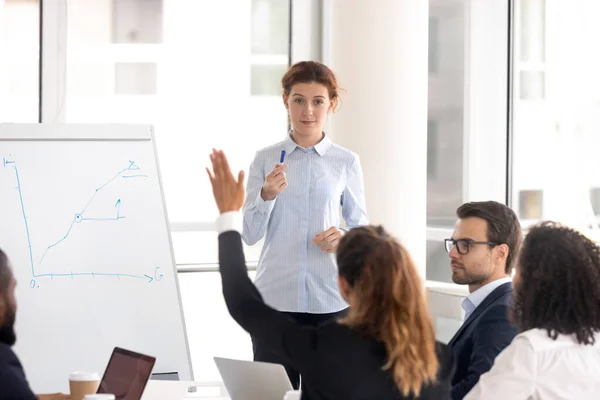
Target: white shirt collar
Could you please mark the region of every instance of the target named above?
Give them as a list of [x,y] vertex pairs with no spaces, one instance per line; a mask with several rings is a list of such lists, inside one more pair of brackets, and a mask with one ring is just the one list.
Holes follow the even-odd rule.
[[462,307],[466,314],[466,318],[481,304],[490,293],[500,286],[513,280],[509,277],[504,277],[491,282],[483,286],[471,293],[464,299],[462,303]]

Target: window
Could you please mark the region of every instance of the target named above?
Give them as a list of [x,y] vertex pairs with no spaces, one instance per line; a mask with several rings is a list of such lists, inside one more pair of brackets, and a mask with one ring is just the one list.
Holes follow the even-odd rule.
[[546,0],[519,0],[517,9],[518,17],[515,26],[520,33],[517,40],[518,45],[517,49],[519,91],[520,99],[538,101],[543,100],[545,96],[546,76],[545,71],[546,49]]
[[429,74],[436,74],[438,70],[438,58],[439,50],[438,46],[440,40],[438,32],[439,28],[439,19],[430,16],[429,21],[429,37],[428,50],[428,70]]
[[[248,335],[230,318],[223,301],[219,273],[215,271],[218,262],[214,219],[218,215],[204,170],[211,147],[226,149],[233,169],[247,169],[256,150],[283,139],[287,125],[287,113],[281,102],[280,80],[290,61],[290,2],[279,0],[257,0],[238,2],[179,0],[66,0],[66,11],[57,13],[66,27],[66,51],[59,48],[56,58],[64,60],[64,97],[57,93],[58,103],[48,109],[57,111],[52,115],[43,115],[46,122],[119,123],[153,124],[154,128],[176,260],[180,274],[180,286],[194,373],[200,380],[221,380],[212,358],[216,355],[251,359],[252,349]],[[258,260],[261,243],[245,250],[250,266]],[[56,4],[49,2],[43,13]]]
[[40,0],[5,0],[0,2],[0,122],[38,122],[39,114],[39,65],[40,45],[39,40],[40,18]]
[[596,187],[591,189],[590,194],[590,199],[591,203],[594,213],[597,217],[600,217],[600,187]]
[[438,175],[438,169],[439,155],[438,148],[439,140],[438,129],[438,125],[436,121],[429,119],[427,125],[427,176],[428,180],[434,181]]
[[[434,240],[428,240],[426,246],[426,262],[427,268],[426,275],[426,279],[430,281],[448,282],[452,282],[451,277],[452,272],[450,266],[450,260],[447,252],[445,248],[444,242],[442,238]],[[449,233],[448,238],[451,236]]]
[[540,190],[522,190],[519,194],[519,208],[518,212],[521,218],[525,220],[539,220],[543,218],[543,192]]
[[443,239],[451,237],[456,218],[456,210],[463,202],[490,200],[505,202],[507,195],[507,140],[508,124],[507,111],[508,44],[507,40],[509,24],[507,2],[487,2],[452,0],[430,0],[429,14],[429,60],[427,194],[427,251],[426,280],[451,282],[448,256],[443,245]]
[[597,72],[600,68],[600,53],[589,50],[598,46],[594,43],[600,34],[597,18],[600,14],[600,2],[553,2],[542,0],[520,0],[515,3],[514,62],[513,102],[512,191],[512,206],[525,225],[544,219],[555,220],[570,226],[599,241],[597,189],[600,185],[600,159],[597,154],[600,147],[600,104],[599,99],[600,79]]
[[[209,184],[203,173],[211,147],[220,147],[226,149],[235,168],[248,168],[255,150],[281,138],[286,126],[286,112],[280,101],[279,81],[289,62],[289,2],[257,0],[232,7],[225,2],[201,2],[193,0],[95,0],[83,3],[69,0],[67,4],[66,99],[63,108],[66,122],[150,123],[154,125],[169,216],[175,229],[181,225],[197,224],[199,230],[213,229],[211,225],[217,213],[211,197]],[[196,245],[193,260],[187,254],[186,261],[199,265],[215,261],[206,256],[215,242],[210,240]],[[186,233],[174,235],[175,247],[180,249],[186,245],[178,242]],[[251,31],[251,40],[244,40]]]
[[430,0],[429,30],[431,35],[429,39],[429,54],[436,54],[429,59],[428,127],[427,220],[428,226],[441,227],[453,227],[455,220],[455,210],[461,203],[463,198],[464,96],[465,36],[464,31],[465,21],[463,1]]
[[545,96],[545,75],[544,71],[539,71],[523,70],[519,71],[520,85],[520,100],[543,100]]

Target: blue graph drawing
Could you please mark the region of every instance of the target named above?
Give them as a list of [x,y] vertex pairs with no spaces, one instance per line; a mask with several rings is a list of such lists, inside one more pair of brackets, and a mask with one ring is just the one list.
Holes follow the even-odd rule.
[[[139,168],[133,161],[129,161],[128,167],[120,171],[114,176],[112,178],[96,189],[90,199],[85,206],[82,211],[75,214],[71,223],[65,235],[59,240],[47,247],[40,260],[40,265],[48,252],[48,251],[55,247],[68,238],[74,225],[86,221],[117,221],[126,217],[119,215],[121,200],[119,198],[115,204],[116,214],[110,217],[87,217],[86,212],[88,208],[92,203],[98,193],[118,177],[129,171],[139,170]],[[17,170],[16,166],[13,167]]]
[[[81,272],[59,273],[50,273],[36,274],[36,266],[33,256],[33,251],[28,219],[26,214],[18,167],[15,161],[3,157],[3,164],[4,168],[9,167],[13,168],[17,185],[16,187],[19,197],[21,212],[23,218],[27,239],[29,258],[32,276],[30,283],[31,288],[39,287],[36,283],[36,278],[48,277],[52,279],[56,278],[65,277],[91,276],[92,278],[101,277],[116,277],[117,279],[126,278],[142,279],[150,283],[162,280],[163,274],[159,272],[160,267],[156,267],[152,276],[147,274],[140,275],[117,273]],[[115,212],[112,215],[99,217],[97,216],[88,216],[87,211],[99,192],[101,191],[117,178],[143,178],[148,176],[131,172],[139,171],[139,168],[134,161],[129,161],[128,166],[120,171],[107,181],[96,189],[90,199],[80,211],[75,214],[65,234],[60,239],[46,247],[41,258],[38,263],[38,266],[42,263],[47,253],[63,242],[68,239],[75,225],[80,223],[89,222],[112,221],[118,221],[126,217],[120,214],[121,199],[119,198],[114,205]]]

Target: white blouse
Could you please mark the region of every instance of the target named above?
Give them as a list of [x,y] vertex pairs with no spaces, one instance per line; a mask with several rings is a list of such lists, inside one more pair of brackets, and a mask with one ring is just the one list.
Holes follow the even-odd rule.
[[596,344],[592,345],[579,345],[572,335],[559,335],[555,341],[549,337],[546,330],[532,329],[516,336],[512,343],[497,356],[490,371],[482,375],[478,383],[467,395],[464,400],[482,399],[487,400],[555,400],[572,399],[583,400],[600,398],[600,333],[595,335]]

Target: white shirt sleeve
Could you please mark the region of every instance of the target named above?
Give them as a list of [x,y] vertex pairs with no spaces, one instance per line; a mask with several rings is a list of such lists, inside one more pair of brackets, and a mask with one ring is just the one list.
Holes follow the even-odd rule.
[[537,365],[534,351],[528,338],[523,336],[517,336],[510,345],[499,354],[495,360],[491,370],[481,376],[477,384],[467,395],[463,400],[504,400],[508,399],[515,400],[528,400],[533,399]]
[[217,220],[217,229],[219,234],[229,231],[235,231],[241,234],[243,225],[243,217],[240,211],[236,211],[222,213]]

